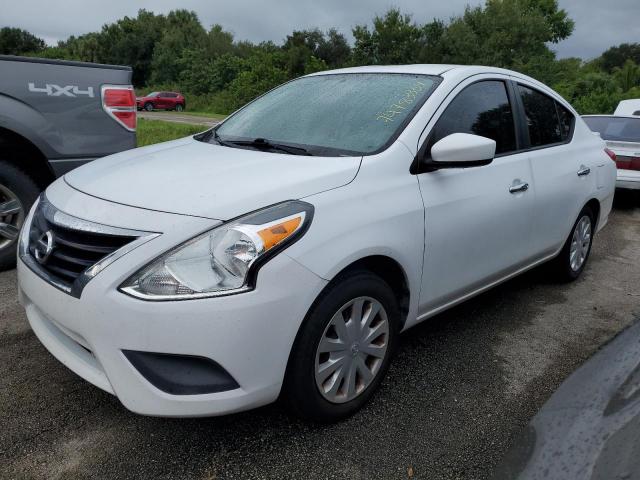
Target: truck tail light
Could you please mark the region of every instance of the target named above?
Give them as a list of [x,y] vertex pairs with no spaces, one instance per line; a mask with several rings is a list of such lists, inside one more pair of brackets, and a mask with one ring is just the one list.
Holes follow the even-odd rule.
[[102,107],[105,112],[129,131],[135,131],[137,123],[137,111],[135,94],[132,86],[112,85],[104,85],[101,91],[102,95]]

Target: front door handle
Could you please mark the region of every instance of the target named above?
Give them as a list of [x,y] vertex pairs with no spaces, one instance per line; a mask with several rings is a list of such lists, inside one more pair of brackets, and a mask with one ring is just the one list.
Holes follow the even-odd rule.
[[583,165],[582,164],[579,171],[578,169],[577,175],[580,176],[584,176],[589,175],[591,171],[590,168],[587,167]]
[[520,184],[514,185],[509,188],[509,192],[513,194],[515,193],[527,191],[529,187],[529,183],[522,183]]

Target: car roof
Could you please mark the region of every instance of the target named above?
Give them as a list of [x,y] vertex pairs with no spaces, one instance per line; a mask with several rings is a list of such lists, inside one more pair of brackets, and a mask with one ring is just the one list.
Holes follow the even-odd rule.
[[501,73],[509,75],[513,75],[525,78],[530,78],[521,73],[496,67],[477,65],[434,64],[408,64],[406,65],[375,65],[352,67],[317,72],[307,75],[309,76],[344,73],[405,73],[412,74],[441,75],[447,72],[466,73],[472,74],[485,73]]
[[625,115],[605,114],[585,114],[587,115],[582,115],[580,116],[584,118],[597,117],[602,117],[619,118],[638,119],[640,118],[639,116],[629,115]]
[[376,65],[353,67],[316,72],[306,76],[316,76],[347,73],[397,73],[416,74],[433,75],[456,78],[463,78],[481,74],[501,74],[530,82],[543,90],[557,94],[547,86],[533,78],[519,72],[496,67],[477,65],[432,64],[412,64],[408,65]]
[[310,75],[310,76],[328,74],[351,73],[405,73],[416,74],[439,75],[451,69],[459,67],[455,65],[435,64],[414,64],[412,65],[374,65],[368,66],[350,67],[332,70],[317,72]]
[[537,88],[551,95],[562,104],[572,110],[574,114],[577,114],[571,105],[556,92],[546,85],[533,78],[519,72],[496,67],[477,65],[432,64],[431,64],[412,64],[408,65],[376,65],[344,68],[340,69],[316,72],[306,76],[317,76],[347,73],[398,73],[432,75],[441,76],[446,80],[451,80],[455,83],[462,79],[476,75],[487,74],[499,74],[526,81]]
[[621,106],[634,105],[640,105],[640,99],[627,99],[625,100],[621,100],[618,105],[618,106],[623,105]]

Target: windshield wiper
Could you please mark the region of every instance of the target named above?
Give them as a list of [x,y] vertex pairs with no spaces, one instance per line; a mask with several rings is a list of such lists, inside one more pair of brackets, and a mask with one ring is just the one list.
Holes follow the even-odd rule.
[[230,143],[232,142],[228,142],[224,140],[222,140],[217,131],[217,129],[213,129],[212,132],[214,141],[216,141],[219,145],[224,146],[230,146]]
[[[314,155],[307,150],[307,149],[274,142],[272,142],[264,138],[257,138],[249,140],[225,140],[223,144],[228,144],[242,146],[248,146],[263,149],[277,150],[296,155]],[[213,137],[220,143],[219,137]]]

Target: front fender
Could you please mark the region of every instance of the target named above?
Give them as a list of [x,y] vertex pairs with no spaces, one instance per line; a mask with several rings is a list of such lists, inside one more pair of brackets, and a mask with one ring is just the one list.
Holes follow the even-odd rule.
[[424,208],[416,177],[407,172],[411,161],[406,148],[392,149],[377,156],[364,157],[360,171],[353,182],[342,187],[307,197],[304,200],[314,205],[315,211],[311,226],[302,239],[289,247],[285,253],[322,278],[331,280],[352,263],[369,256],[386,256],[397,262],[405,273],[410,293],[410,302],[407,320],[407,326],[415,322],[422,281],[422,272],[424,248]]

